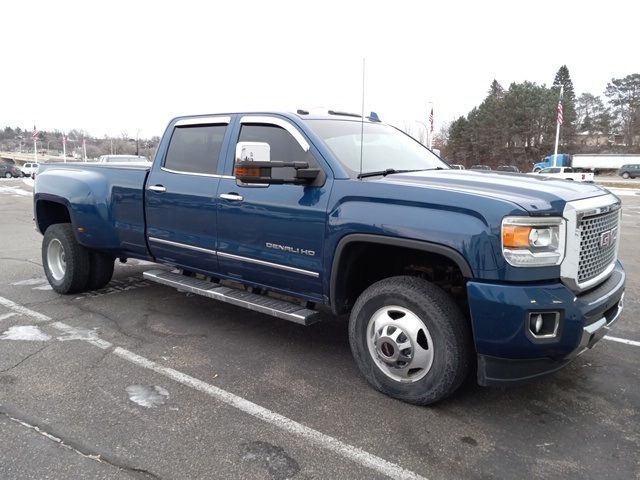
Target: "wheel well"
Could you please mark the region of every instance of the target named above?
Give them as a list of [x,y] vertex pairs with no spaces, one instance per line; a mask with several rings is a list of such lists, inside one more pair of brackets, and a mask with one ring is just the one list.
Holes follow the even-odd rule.
[[71,218],[68,210],[66,206],[56,202],[44,200],[39,200],[36,205],[36,220],[39,231],[43,234],[50,225],[61,223],[71,223]]
[[335,276],[335,284],[332,289],[332,297],[331,301],[334,312],[340,314],[347,313],[351,308],[361,293],[371,285],[382,279],[398,275],[409,275],[423,278],[437,285],[454,297],[457,301],[464,302],[460,309],[464,312],[469,311],[466,307],[466,290],[465,286],[468,274],[463,272],[458,264],[443,254],[413,248],[383,244],[363,242],[351,242],[342,249]]

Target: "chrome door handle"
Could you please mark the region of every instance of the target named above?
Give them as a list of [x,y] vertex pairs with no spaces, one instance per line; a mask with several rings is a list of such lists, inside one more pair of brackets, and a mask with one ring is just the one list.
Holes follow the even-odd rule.
[[150,190],[156,192],[165,192],[167,188],[161,185],[152,185],[147,188]]
[[221,193],[220,198],[231,201],[242,201],[244,197],[240,195],[235,193],[228,193],[226,194],[222,194]]

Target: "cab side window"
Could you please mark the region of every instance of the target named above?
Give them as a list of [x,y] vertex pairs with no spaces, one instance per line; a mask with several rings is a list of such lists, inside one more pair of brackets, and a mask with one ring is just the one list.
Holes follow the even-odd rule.
[[[275,125],[245,124],[241,127],[239,142],[264,142],[269,144],[270,148],[270,159],[273,161],[302,162],[307,161],[310,167],[317,168],[317,164],[311,155],[304,151],[300,145],[292,135],[284,129]],[[279,168],[272,171],[272,178],[287,178],[294,175],[294,168]]]
[[164,167],[171,170],[185,173],[216,174],[221,150],[227,125],[198,125],[196,126],[181,126],[174,129],[164,163]]

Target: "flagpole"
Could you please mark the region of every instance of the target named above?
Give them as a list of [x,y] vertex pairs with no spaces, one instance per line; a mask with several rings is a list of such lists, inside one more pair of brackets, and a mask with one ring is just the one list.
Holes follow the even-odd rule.
[[38,163],[37,150],[37,143],[36,136],[33,137],[34,147],[34,163]]
[[[555,141],[554,158],[553,165],[556,166],[558,150],[559,139],[560,129],[560,123],[558,115],[557,117],[557,121],[556,136]],[[563,91],[563,85],[561,85],[559,102],[562,101]]]
[[63,133],[62,137],[63,155],[63,162],[66,163],[66,136],[64,132]]
[[430,110],[429,109],[430,114],[429,121],[429,125],[427,129],[427,144],[429,149],[433,148],[432,147],[432,136],[433,136],[431,127],[433,123],[432,115],[433,113],[433,102],[429,102]]

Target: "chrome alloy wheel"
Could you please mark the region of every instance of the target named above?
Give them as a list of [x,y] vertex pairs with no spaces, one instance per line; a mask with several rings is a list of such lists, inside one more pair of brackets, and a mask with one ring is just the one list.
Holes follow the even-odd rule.
[[66,261],[64,248],[62,244],[58,239],[54,238],[49,243],[47,247],[47,262],[48,268],[51,274],[56,281],[60,281],[64,278],[66,270]]
[[415,382],[423,378],[429,371],[433,363],[434,353],[432,338],[427,328],[417,315],[404,307],[396,306],[385,306],[374,313],[370,319],[367,328],[367,344],[369,352],[376,364],[385,375],[398,382],[409,383]]

